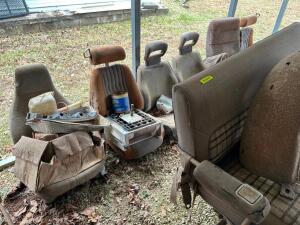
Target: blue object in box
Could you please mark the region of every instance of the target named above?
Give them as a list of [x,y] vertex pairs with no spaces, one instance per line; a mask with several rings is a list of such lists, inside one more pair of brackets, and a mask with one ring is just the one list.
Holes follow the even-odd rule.
[[115,113],[124,113],[130,111],[130,106],[128,94],[126,91],[125,93],[115,94],[112,95],[112,103],[113,109]]

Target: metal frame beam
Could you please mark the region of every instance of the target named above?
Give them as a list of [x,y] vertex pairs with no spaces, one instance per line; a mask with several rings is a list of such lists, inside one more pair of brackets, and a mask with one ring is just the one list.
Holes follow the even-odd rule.
[[22,0],[23,3],[25,7],[27,13],[29,13],[29,9],[27,4],[25,0]]
[[281,24],[281,22],[285,13],[289,0],[282,0],[280,9],[275,23],[272,33],[276,33],[278,31]]
[[131,22],[132,42],[132,70],[135,80],[136,78],[137,68],[139,67],[140,63],[140,42],[141,22],[141,0],[131,0]]
[[229,7],[227,16],[230,17],[234,17],[236,10],[238,2],[238,0],[231,0],[230,5]]

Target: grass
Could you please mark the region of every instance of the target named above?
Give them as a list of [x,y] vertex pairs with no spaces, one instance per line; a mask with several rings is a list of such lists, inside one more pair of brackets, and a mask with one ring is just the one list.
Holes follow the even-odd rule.
[[[10,150],[11,142],[9,135],[8,124],[9,108],[13,99],[14,87],[14,70],[19,66],[30,63],[42,63],[46,65],[53,77],[55,85],[63,92],[66,97],[72,101],[77,101],[81,99],[88,99],[88,75],[91,68],[88,61],[83,58],[82,54],[86,47],[107,44],[115,44],[122,45],[128,54],[125,63],[131,65],[131,44],[130,21],[119,22],[56,30],[47,32],[12,36],[2,36],[0,40],[0,109],[1,113],[0,122],[0,158],[11,154]],[[103,190],[110,194],[112,188],[122,189],[117,185],[126,179],[125,186],[137,182],[141,184],[145,195],[141,197],[145,203],[150,205],[150,210],[146,217],[147,224],[171,224],[184,224],[185,211],[170,205],[168,199],[169,189],[173,173],[178,163],[178,157],[169,151],[159,151],[140,161],[132,163],[123,162],[118,166],[119,172],[126,167],[132,167],[133,173],[129,176],[122,174],[118,176],[111,174],[111,184],[106,185],[99,193],[104,194]],[[186,8],[181,7],[178,0],[164,0],[163,2],[169,9],[168,15],[142,18],[141,48],[143,56],[145,44],[153,40],[162,39],[170,45],[165,60],[179,53],[177,49],[180,34],[189,31],[196,31],[200,33],[200,40],[196,47],[205,58],[205,40],[206,32],[209,21],[215,18],[226,16],[230,0],[216,0],[204,1],[190,0],[188,3],[190,7]],[[243,16],[260,13],[260,17],[254,28],[256,41],[270,35],[280,6],[280,0],[244,0],[239,2],[236,16]],[[294,0],[289,2],[285,17],[282,22],[282,28],[300,19],[300,0]],[[145,171],[135,171],[136,166],[140,168],[140,164],[153,165],[154,175],[146,178],[157,180],[159,186],[153,190],[147,189],[146,185],[148,181],[143,182]],[[6,171],[0,174],[1,181],[0,188],[0,196],[4,196],[16,182],[11,173]],[[212,211],[201,201],[196,210],[206,213],[201,224],[213,224],[216,220]],[[87,192],[83,189],[72,194],[71,201],[78,195],[80,199]],[[121,210],[120,216],[130,216],[133,211],[129,206],[129,210]],[[101,205],[98,201],[100,211],[107,211],[109,207]],[[109,225],[116,218],[102,220]],[[108,195],[107,199],[111,204],[116,204]],[[140,224],[139,219],[128,224]],[[166,164],[157,161],[165,159]],[[126,208],[127,201],[122,206]],[[86,205],[91,204],[88,199]],[[167,173],[161,171],[167,169]],[[144,215],[139,212],[138,216]],[[197,219],[203,218],[199,215]],[[138,177],[136,180],[133,175]]]

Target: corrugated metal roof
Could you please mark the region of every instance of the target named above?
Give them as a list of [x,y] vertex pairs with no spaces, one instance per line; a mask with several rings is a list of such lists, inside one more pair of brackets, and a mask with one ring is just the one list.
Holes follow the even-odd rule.
[[[58,10],[81,11],[103,11],[107,10],[126,9],[130,9],[131,5],[131,0],[63,0],[65,1],[59,0],[26,0],[26,2],[28,6],[30,12],[45,12]],[[161,0],[141,0],[141,3],[145,3],[150,2],[154,4],[160,4]]]
[[131,0],[63,0],[65,1],[57,0],[26,0],[28,7],[30,12],[44,12],[58,10],[65,10],[76,11],[79,9],[98,8],[110,6],[111,7],[118,6],[118,9],[119,8],[121,4],[123,9],[127,5],[130,9],[130,4]]

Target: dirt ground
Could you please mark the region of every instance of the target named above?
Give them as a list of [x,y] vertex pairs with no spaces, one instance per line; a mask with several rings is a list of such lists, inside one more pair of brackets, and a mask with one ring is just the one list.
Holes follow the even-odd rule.
[[[129,161],[120,160],[113,154],[109,150],[107,164],[107,174],[105,178],[101,177],[96,178],[87,183],[76,188],[57,199],[54,203],[47,205],[31,192],[27,190],[13,196],[8,195],[4,202],[9,211],[17,224],[114,224],[119,225],[130,224],[215,224],[218,220],[213,210],[199,198],[198,198],[192,211],[192,220],[189,219],[189,211],[185,209],[179,194],[178,198],[178,206],[171,204],[169,200],[170,189],[172,181],[172,177],[179,162],[178,157],[178,152],[172,148],[171,144],[165,144],[155,152],[139,160]],[[8,178],[16,186],[18,182],[10,171],[6,171],[0,175],[1,181]],[[0,187],[8,185],[2,183]]]
[[[38,198],[28,191],[23,192],[19,195],[6,199],[5,203],[15,220],[24,224],[209,224],[215,224],[218,219],[212,209],[199,198],[191,212],[193,220],[189,220],[189,212],[183,206],[179,197],[179,206],[172,205],[169,200],[170,189],[173,175],[179,163],[178,153],[168,144],[164,144],[160,149],[139,160],[127,162],[119,159],[109,151],[106,165],[108,174],[106,178],[97,178],[69,192],[50,205],[46,205]],[[14,70],[19,66],[30,63],[42,63],[47,66],[56,86],[64,93],[65,97],[73,101],[88,100],[88,75],[91,68],[88,61],[83,58],[82,54],[86,47],[107,44],[120,44],[126,49],[127,57],[124,63],[131,65],[131,44],[130,21],[120,22],[62,29],[41,33],[27,34],[15,36],[0,36],[0,43],[0,159],[11,154],[11,143],[8,126],[9,108],[13,99],[14,87]],[[163,2],[169,9],[169,14],[160,16],[142,18],[142,56],[145,44],[150,41],[159,39],[164,40],[170,45],[165,59],[169,59],[178,53],[179,34],[188,31],[196,31],[200,33],[200,40],[196,47],[205,59],[205,39],[207,27],[210,20],[225,16],[229,5],[229,0],[220,0],[202,1],[192,0],[188,1],[189,8],[180,7],[179,0],[164,0]],[[260,13],[260,18],[254,28],[255,42],[271,34],[281,0],[266,0],[258,1],[255,5],[253,0],[245,0],[238,3],[237,16],[243,16]],[[10,191],[18,185],[18,180],[14,177],[12,168],[0,173],[0,197],[5,198]],[[286,14],[282,23],[282,28],[300,19],[300,0],[294,0],[289,3]],[[0,225],[4,224],[0,212]]]

